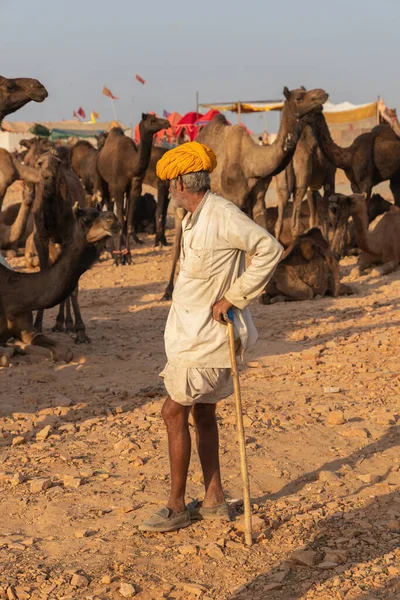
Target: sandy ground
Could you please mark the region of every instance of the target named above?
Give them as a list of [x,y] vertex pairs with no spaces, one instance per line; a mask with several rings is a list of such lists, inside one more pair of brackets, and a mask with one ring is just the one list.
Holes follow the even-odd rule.
[[[198,523],[173,534],[140,534],[135,526],[166,499],[169,485],[167,446],[160,411],[165,392],[158,374],[164,364],[163,329],[170,304],[159,301],[168,278],[169,249],[153,250],[153,238],[143,236],[145,243],[135,251],[134,266],[115,268],[107,258],[81,278],[81,307],[92,345],[75,347],[67,334],[49,334],[74,346],[74,360],[68,364],[55,363],[49,358],[37,356],[17,357],[9,368],[0,368],[0,598],[44,600],[137,598],[271,600],[387,600],[400,598],[400,519],[399,386],[400,273],[384,277],[364,276],[350,282],[349,273],[356,260],[350,257],[342,262],[343,281],[352,283],[356,293],[350,297],[264,306],[254,301],[252,310],[261,339],[240,367],[254,515],[254,545],[249,549],[243,545],[240,471],[232,397],[219,405],[223,481],[235,521],[222,523]],[[194,454],[189,476],[188,498],[202,498],[202,479],[198,457]],[[45,314],[46,331],[55,323],[55,309]],[[23,266],[21,257],[11,261],[14,266]]]

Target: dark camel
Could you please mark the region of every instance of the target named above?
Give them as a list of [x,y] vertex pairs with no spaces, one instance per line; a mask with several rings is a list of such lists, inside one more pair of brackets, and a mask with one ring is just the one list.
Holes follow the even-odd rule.
[[[116,265],[131,263],[130,244],[131,234],[136,242],[138,241],[134,228],[136,202],[141,195],[143,182],[151,159],[153,135],[162,129],[168,128],[170,125],[168,121],[149,114],[143,114],[139,126],[141,143],[138,149],[132,139],[126,136],[120,128],[113,128],[110,132],[105,143],[98,156],[97,163],[98,181],[96,186],[109,201],[115,201],[118,219],[123,231],[114,238],[114,261]],[[124,198],[125,194],[127,199],[127,206],[124,208]]]
[[[76,288],[81,275],[90,268],[97,258],[106,238],[112,235],[119,227],[116,217],[110,212],[101,213],[94,209],[82,209],[76,208],[73,213],[72,222],[72,235],[69,243],[60,257],[51,268],[35,273],[24,273],[12,271],[0,264],[0,344],[6,344],[9,339],[13,338],[19,342],[23,349],[30,350],[32,346],[40,346],[50,350],[56,360],[69,360],[73,357],[71,351],[36,330],[33,325],[32,311],[50,308],[64,301]],[[12,356],[9,348],[5,355]]]
[[96,136],[97,142],[97,150],[92,144],[86,140],[79,140],[70,150],[70,163],[73,170],[81,180],[87,194],[89,195],[93,195],[95,190],[96,174],[96,163],[99,150],[103,147],[108,134],[107,132],[104,132]]
[[[79,198],[84,202],[85,194],[82,186],[77,176],[63,165],[57,155],[49,152],[40,156],[37,162],[40,170],[40,182],[36,188],[36,193],[32,211],[33,215],[34,232],[33,236],[41,271],[49,269],[49,243],[60,244],[62,252],[70,241],[74,228],[73,203],[79,203]],[[76,320],[75,329],[77,334],[75,343],[86,343],[90,341],[85,332],[85,326],[81,318],[76,290],[72,299]],[[43,311],[38,311],[35,322],[35,328],[41,333],[43,324]],[[63,329],[60,324],[62,306],[55,330]]]
[[31,101],[40,103],[47,98],[48,93],[44,86],[36,79],[26,78],[7,78],[0,75],[0,124],[6,116],[15,112]]
[[386,124],[375,127],[370,132],[364,133],[357,137],[349,147],[344,148],[337,145],[332,139],[324,115],[320,113],[306,116],[305,121],[310,124],[320,147],[327,160],[336,167],[344,170],[350,182],[354,193],[366,193],[368,201],[371,195],[372,188],[383,181],[389,180],[391,189],[396,205],[400,207],[400,139],[395,133],[390,126]]
[[[330,195],[334,193],[336,168],[324,157],[310,126],[305,126],[298,142],[291,162],[286,169],[276,176],[276,180],[278,203],[278,218],[275,229],[275,237],[279,238],[282,228],[284,211],[287,205],[289,197],[293,194],[292,233],[295,238],[300,232],[300,215],[303,199],[306,194],[309,207],[309,228],[317,227],[318,220],[326,239],[328,239],[329,209],[328,199]],[[324,191],[322,205],[317,194],[322,187]]]
[[328,244],[319,229],[313,229],[298,237],[285,253],[265,291],[261,299],[262,303],[269,304],[273,298],[277,300],[310,300],[318,296],[330,295],[334,297],[351,292],[349,288],[340,283],[340,268],[337,260],[329,249]]

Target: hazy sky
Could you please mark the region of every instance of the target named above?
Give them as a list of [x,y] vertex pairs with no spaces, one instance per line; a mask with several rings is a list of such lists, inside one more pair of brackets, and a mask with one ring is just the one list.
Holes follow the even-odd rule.
[[[13,120],[45,121],[71,118],[73,109],[82,106],[88,114],[93,109],[100,112],[102,121],[112,119],[110,100],[100,93],[104,84],[120,99],[116,103],[118,117],[128,125],[131,119],[131,102],[134,95],[134,121],[138,121],[143,111],[177,110],[182,113],[195,109],[195,91],[200,91],[200,102],[281,98],[283,85],[293,88],[300,86],[325,88],[333,102],[350,101],[356,103],[374,101],[379,93],[391,107],[400,103],[400,84],[397,49],[400,26],[400,2],[396,0],[278,0],[230,1],[136,0],[0,0],[0,74],[7,76],[31,76],[40,79],[49,90],[49,98],[42,104],[31,103],[13,116]],[[246,123],[256,131],[262,131],[264,121],[259,117],[247,117]],[[134,79],[136,72],[148,82],[143,86]]]

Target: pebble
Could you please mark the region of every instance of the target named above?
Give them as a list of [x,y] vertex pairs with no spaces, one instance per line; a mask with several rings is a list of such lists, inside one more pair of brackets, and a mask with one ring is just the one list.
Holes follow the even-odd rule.
[[324,387],[323,391],[324,391],[325,394],[332,394],[339,393],[343,390],[339,387]]
[[46,490],[50,488],[52,484],[51,479],[47,478],[40,478],[30,481],[30,491],[33,493],[39,493]]
[[[262,531],[266,529],[266,524],[264,520],[256,515],[252,515],[252,531],[257,532],[258,532]],[[236,519],[235,524],[235,528],[239,531],[244,532],[245,530],[245,525],[244,516],[239,517],[241,518]]]
[[26,441],[24,437],[22,436],[17,436],[13,438],[12,442],[12,446],[16,446],[24,444]]
[[11,485],[14,487],[24,482],[24,478],[22,474],[18,472],[15,472],[10,481]]
[[328,414],[327,423],[330,425],[341,425],[345,423],[345,419],[343,411],[339,410],[334,410],[336,411],[332,411]]
[[182,583],[181,585],[183,589],[190,593],[194,594],[194,595],[199,597],[200,596],[204,593],[208,591],[206,587],[202,585],[193,583]]
[[296,564],[307,566],[314,566],[317,561],[317,553],[312,550],[306,550],[298,549],[290,555],[290,561]]
[[261,366],[259,362],[260,361],[250,361],[246,363],[249,368],[259,368]]
[[70,583],[71,586],[79,588],[84,588],[88,586],[89,582],[88,578],[80,574],[75,573],[72,577]]
[[122,582],[119,589],[119,593],[125,598],[130,598],[135,596],[136,592],[135,587],[131,584],[124,582]]
[[74,534],[75,538],[80,539],[86,537],[88,537],[90,533],[90,530],[83,529],[79,529],[74,532]]
[[186,544],[188,545],[182,545],[178,547],[178,550],[180,554],[185,555],[192,554],[196,554],[197,552],[197,548],[196,546],[191,544]]
[[216,544],[209,544],[206,548],[206,552],[209,557],[215,560],[220,560],[224,558],[224,555],[220,547]]
[[42,441],[46,440],[49,435],[51,430],[51,426],[49,425],[45,427],[36,434],[36,441]]
[[78,488],[82,483],[82,478],[76,476],[68,475],[64,475],[63,479],[64,485],[64,487],[69,487]]

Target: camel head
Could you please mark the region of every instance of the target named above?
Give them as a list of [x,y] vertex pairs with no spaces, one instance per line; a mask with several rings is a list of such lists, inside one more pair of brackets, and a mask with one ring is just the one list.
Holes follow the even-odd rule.
[[141,138],[142,139],[143,134],[148,133],[154,134],[164,129],[170,128],[170,122],[166,119],[162,118],[158,118],[158,117],[152,114],[148,114],[142,113],[142,119],[139,125],[139,129]]
[[389,211],[393,205],[388,201],[383,198],[380,194],[373,194],[370,199],[368,206],[368,219],[371,223],[376,217]]
[[61,159],[54,150],[53,150],[42,153],[36,161],[36,166],[40,171],[40,177],[43,182],[46,183],[52,180],[56,177],[61,164]]
[[97,144],[97,148],[99,151],[103,147],[108,136],[108,132],[105,132],[105,131],[95,136],[96,138]]
[[24,160],[24,164],[28,166],[34,167],[36,164],[38,159],[42,154],[51,150],[53,146],[49,140],[45,138],[34,137],[29,139],[24,139],[20,141],[20,145],[28,149],[28,151],[25,155]]
[[46,89],[37,79],[23,78],[18,78],[10,79],[0,76],[0,121],[6,116],[18,110],[30,101],[41,102],[49,95]]
[[108,211],[102,212],[94,208],[90,208],[80,209],[77,202],[72,209],[77,228],[86,236],[86,242],[90,245],[96,244],[101,241],[119,232],[121,227],[116,216],[112,212]]
[[297,89],[291,91],[286,87],[284,88],[283,93],[286,99],[286,104],[293,116],[297,119],[302,119],[307,115],[311,113],[322,113],[323,105],[327,100],[329,96],[324,90],[320,89],[306,90],[303,86]]

